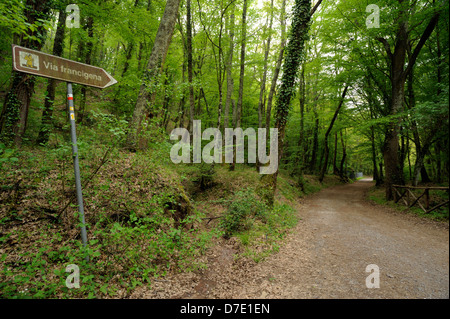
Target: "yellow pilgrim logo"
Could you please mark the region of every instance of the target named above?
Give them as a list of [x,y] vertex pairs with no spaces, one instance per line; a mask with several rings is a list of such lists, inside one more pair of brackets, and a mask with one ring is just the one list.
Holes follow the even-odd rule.
[[30,69],[39,70],[39,58],[38,56],[34,54],[21,51],[19,54],[20,54],[20,63],[21,67],[30,68]]

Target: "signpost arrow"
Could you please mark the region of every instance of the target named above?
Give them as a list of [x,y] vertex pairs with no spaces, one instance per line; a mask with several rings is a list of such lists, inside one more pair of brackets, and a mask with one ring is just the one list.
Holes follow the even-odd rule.
[[17,71],[68,82],[80,84],[104,89],[118,82],[103,69],[98,67],[66,59],[34,50],[15,45],[12,46],[13,58],[13,69]]
[[[75,117],[72,88],[72,83],[76,83],[89,86],[103,89],[117,83],[115,79],[103,69],[101,68],[51,55],[38,51],[15,45],[12,46],[13,70],[44,77],[51,78],[67,82],[67,106],[71,130],[72,154],[73,154],[77,201],[79,211],[81,226],[81,235],[83,246],[87,246],[87,237],[82,193],[78,153],[75,122]],[[86,254],[86,261],[90,257]]]

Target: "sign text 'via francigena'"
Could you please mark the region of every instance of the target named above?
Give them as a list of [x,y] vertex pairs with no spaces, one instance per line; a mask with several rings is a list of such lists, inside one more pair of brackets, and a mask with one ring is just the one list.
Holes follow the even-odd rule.
[[74,83],[100,88],[106,88],[118,82],[103,69],[98,67],[93,66],[37,51],[15,45],[12,46],[13,56],[13,66],[14,70],[35,75],[59,80]]

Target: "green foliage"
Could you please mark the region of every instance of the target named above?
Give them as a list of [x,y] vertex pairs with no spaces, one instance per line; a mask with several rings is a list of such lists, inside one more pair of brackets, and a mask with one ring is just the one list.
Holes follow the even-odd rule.
[[311,1],[307,0],[296,0],[293,10],[292,17],[292,24],[290,33],[288,39],[288,43],[286,47],[285,60],[283,66],[283,76],[281,80],[282,83],[279,91],[277,95],[277,100],[275,105],[276,111],[276,116],[278,127],[284,131],[284,128],[288,119],[290,105],[291,99],[295,93],[296,89],[294,85],[297,75],[302,57],[305,43],[308,37],[309,22],[311,17],[310,14]]
[[126,132],[128,127],[128,121],[123,118],[120,119],[112,114],[108,114],[99,112],[92,111],[92,115],[97,123],[97,127],[100,132],[105,132],[109,138],[106,138],[106,136],[101,136],[107,141],[111,141],[111,145],[120,145],[124,140],[126,136]]
[[6,29],[13,34],[18,36],[22,36],[26,39],[34,41],[41,41],[41,38],[34,35],[32,35],[39,27],[43,26],[46,28],[50,27],[49,21],[39,19],[33,24],[29,23],[23,13],[25,8],[25,2],[18,0],[5,0],[0,3],[0,29]]
[[[116,146],[124,136],[126,121],[104,112],[92,112],[92,123],[88,126],[80,126],[83,132],[79,136],[79,152],[85,207],[89,244],[85,249],[76,234],[79,230],[76,205],[71,205],[62,212],[74,189],[74,182],[70,142],[58,138],[39,149],[11,149],[0,143],[0,174],[2,178],[2,190],[11,194],[0,206],[0,224],[9,230],[0,234],[0,246],[15,250],[3,254],[1,259],[0,296],[6,298],[92,298],[115,297],[120,290],[128,294],[138,285],[151,285],[154,278],[164,276],[170,271],[184,270],[189,271],[204,267],[197,257],[205,251],[214,236],[219,235],[214,231],[203,231],[193,226],[201,222],[202,213],[195,211],[178,180],[179,176],[169,169],[170,159],[167,155],[171,145],[166,140],[152,142],[152,152],[131,155],[119,151]],[[64,271],[68,264],[77,264],[81,272],[80,289],[67,289],[64,281],[69,274]],[[32,227],[11,228],[12,223],[24,222]],[[28,198],[27,202],[20,202],[25,193]],[[88,263],[84,259],[87,254],[91,258]],[[26,244],[31,241],[35,242],[32,247]]]
[[[187,213],[182,214],[179,194],[174,193],[175,189],[168,188],[156,193],[145,201],[119,200],[114,188],[126,186],[116,181],[103,180],[84,190],[87,213],[89,245],[83,248],[79,239],[67,234],[67,227],[78,229],[77,214],[72,217],[67,216],[71,223],[50,223],[40,229],[39,235],[29,230],[13,230],[1,234],[0,245],[26,245],[27,241],[38,238],[32,248],[18,249],[16,254],[4,253],[1,260],[2,272],[0,279],[0,296],[4,298],[61,298],[74,297],[92,298],[113,297],[121,289],[129,293],[138,285],[151,285],[153,278],[166,275],[169,270],[183,269],[189,271],[204,267],[202,263],[197,262],[196,257],[206,249],[215,233],[201,231],[191,225],[199,223],[203,215],[191,210]],[[68,274],[63,271],[68,264],[75,264],[80,268],[81,274],[80,289],[67,289],[64,284]],[[26,211],[15,214],[16,218],[1,218],[1,224],[8,225],[18,219],[28,218]],[[48,202],[60,205],[57,200],[60,193],[47,191]],[[95,219],[89,212],[93,206],[104,206],[95,213]],[[158,184],[145,183],[145,179],[141,187],[151,187]],[[133,179],[129,178],[120,182],[126,183]],[[90,257],[90,262],[85,261],[86,254]],[[37,209],[30,206],[31,211]]]
[[[45,44],[41,51],[51,53],[56,12],[64,6],[64,1],[45,1],[52,10],[47,16],[34,11],[32,23],[26,19],[26,1],[5,0],[0,2],[0,105],[5,105],[1,119],[0,166],[1,186],[0,226],[5,226],[0,235],[1,256],[0,296],[6,298],[95,298],[128,296],[136,286],[150,285],[155,278],[173,271],[198,269],[205,266],[197,261],[215,235],[236,236],[245,247],[245,253],[258,261],[279,248],[279,241],[297,221],[295,208],[275,202],[271,211],[259,199],[269,197],[271,184],[253,190],[261,176],[248,174],[252,165],[238,164],[232,173],[224,166],[203,164],[176,166],[170,162],[168,134],[173,127],[187,127],[189,113],[186,50],[185,5],[180,5],[179,18],[164,65],[156,79],[146,68],[166,1],[80,1],[81,28],[65,30],[63,57],[84,62],[88,42],[92,42],[92,65],[104,68],[118,80],[119,84],[104,90],[88,89],[84,122],[77,126],[79,154],[90,243],[84,249],[80,243],[76,204],[72,202],[74,183],[64,84],[57,88],[49,143],[38,148],[33,144],[40,124],[47,80],[37,77],[31,99],[23,147],[12,148],[14,126],[20,117],[19,92],[8,92],[10,86],[18,87],[24,81],[20,73],[11,73],[11,44],[23,41],[31,45]],[[344,83],[351,83],[350,91],[329,138],[330,154],[336,153],[335,163],[339,164],[346,150],[345,170],[373,171],[372,138],[376,165],[384,164],[382,156],[385,131],[390,123],[399,123],[402,127],[400,137],[409,143],[400,146],[405,156],[404,175],[408,174],[416,159],[418,142],[431,141],[425,167],[434,180],[442,182],[448,175],[449,150],[448,145],[448,2],[417,0],[408,11],[408,40],[413,50],[435,10],[442,10],[438,24],[418,56],[411,82],[406,82],[404,108],[394,116],[389,112],[391,93],[390,64],[384,45],[376,38],[385,37],[393,53],[400,9],[398,0],[380,0],[381,28],[365,29],[367,2],[352,0],[335,2],[323,1],[310,22],[311,0],[295,0],[289,18],[291,29],[274,109],[278,127],[286,127],[278,186],[280,197],[290,201],[333,184],[338,179],[328,176],[321,185],[311,175],[323,161],[324,133],[332,117]],[[203,128],[216,127],[219,115],[224,116],[227,71],[225,67],[230,47],[230,31],[234,29],[234,59],[230,69],[234,84],[231,99],[237,101],[240,58],[242,2],[192,0],[195,119],[201,119]],[[267,83],[262,99],[266,101],[280,47],[280,1],[274,1],[274,23],[271,31],[264,22],[271,14],[268,0],[261,6],[250,0],[248,12],[241,128],[258,127],[258,103],[268,36],[272,36],[268,58]],[[142,150],[132,154],[121,149],[142,83],[148,84],[148,93],[156,93],[155,100],[145,110],[152,115],[143,121],[139,139]],[[217,228],[203,230],[204,214],[195,210],[196,204],[189,196],[202,197],[209,193],[227,208]],[[81,288],[68,290],[65,286],[66,267],[72,262],[81,268]],[[80,85],[74,85],[75,111],[79,111]],[[298,73],[301,69],[304,77],[298,100],[293,98],[299,85]],[[93,38],[89,37],[86,25],[87,18],[93,18]],[[438,219],[449,218],[444,208],[431,214]],[[222,115],[219,111],[218,85],[222,85]],[[200,185],[189,194],[181,184]],[[216,209],[210,200],[206,209]],[[235,26],[230,26],[233,12]],[[87,253],[91,262],[83,260]],[[336,145],[331,136],[338,137]]]
[[211,164],[207,164],[202,162],[203,163],[197,164],[199,165],[194,165],[195,169],[194,176],[192,179],[193,182],[197,184],[202,191],[206,190],[214,185],[214,177],[216,172],[215,167],[215,166]]
[[15,149],[7,148],[4,143],[0,143],[0,171],[2,168],[2,166],[4,162],[14,162],[12,163],[18,162],[18,159],[15,155],[16,151]]
[[254,221],[251,229],[245,230],[235,235],[241,240],[241,243],[246,247],[243,256],[250,256],[255,262],[259,262],[271,254],[277,252],[279,249],[279,243],[292,228],[297,224],[298,220],[297,212],[290,205],[276,203],[272,211],[266,213],[263,221],[259,222]]
[[254,191],[248,189],[235,192],[233,199],[229,203],[227,211],[220,222],[220,226],[224,231],[226,236],[228,237],[237,232],[251,228],[252,224],[252,219],[255,218],[265,221],[267,220],[268,209],[265,204],[257,199]]

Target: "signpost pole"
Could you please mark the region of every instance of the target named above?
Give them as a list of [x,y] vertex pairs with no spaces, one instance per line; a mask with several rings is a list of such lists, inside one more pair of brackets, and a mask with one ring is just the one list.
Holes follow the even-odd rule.
[[[75,181],[76,185],[77,201],[80,217],[81,227],[81,233],[82,243],[84,247],[87,245],[87,235],[86,230],[84,210],[82,193],[80,173],[77,142],[76,133],[75,116],[73,98],[72,83],[67,82],[67,92],[68,108],[69,118],[71,129],[71,134],[72,150],[74,163]],[[89,261],[89,257],[90,256],[86,255],[86,261]]]
[[[98,67],[66,59],[13,44],[12,47],[12,55],[13,69],[17,71],[67,82],[67,87],[68,111],[71,130],[71,136],[74,165],[76,187],[78,210],[79,208],[79,217],[81,224],[81,235],[83,247],[87,246],[87,239],[83,201],[80,174],[76,133],[74,106],[72,88],[72,83],[76,83],[102,89],[118,83],[115,79],[103,69]],[[86,253],[86,261],[89,261],[89,257]]]

